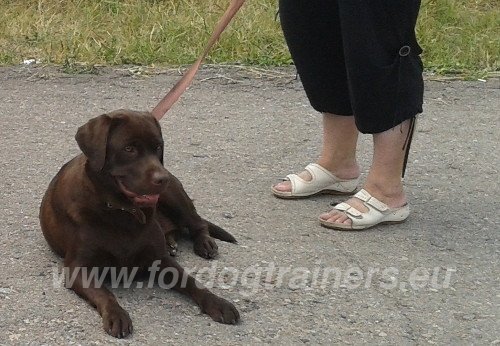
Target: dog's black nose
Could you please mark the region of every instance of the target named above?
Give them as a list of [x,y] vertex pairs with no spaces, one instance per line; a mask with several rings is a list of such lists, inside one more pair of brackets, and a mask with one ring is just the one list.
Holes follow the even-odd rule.
[[168,174],[164,172],[154,172],[152,176],[152,183],[156,185],[161,185],[165,184],[168,179]]

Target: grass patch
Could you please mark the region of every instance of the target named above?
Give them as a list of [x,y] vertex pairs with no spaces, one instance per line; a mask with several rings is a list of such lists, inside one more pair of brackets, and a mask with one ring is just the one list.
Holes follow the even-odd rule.
[[[182,0],[171,1],[99,0],[45,0],[31,1],[5,1],[0,4],[0,54],[8,53],[16,57],[18,61],[28,57],[35,57],[49,63],[62,64],[67,61],[76,61],[91,64],[179,65],[193,62],[201,51],[211,32],[229,2],[220,0],[210,1]],[[245,64],[276,65],[290,64],[290,59],[282,38],[278,22],[274,20],[276,6],[274,1],[252,0],[247,3],[224,35],[220,43],[211,53],[208,59],[210,63],[237,62]]]
[[[137,65],[178,65],[192,63],[202,50],[215,24],[225,9],[229,0],[214,0],[208,1],[188,0],[4,0],[0,4],[0,64],[14,64],[28,58],[40,59],[46,63],[52,63],[70,67],[80,63],[92,66],[97,64],[114,65],[130,64]],[[500,6],[497,0],[423,0],[417,32],[425,52],[423,56],[426,68],[441,74],[483,74],[500,70]],[[278,23],[275,19],[278,3],[274,0],[249,0],[224,34],[220,42],[207,58],[209,63],[236,63],[266,66],[279,66],[291,64],[291,60]]]
[[427,68],[439,74],[449,74],[484,75],[489,72],[500,71],[500,3],[496,0],[468,0],[464,1],[452,0],[428,0],[423,2],[420,13],[419,22],[417,29],[417,34],[424,51],[423,59]]

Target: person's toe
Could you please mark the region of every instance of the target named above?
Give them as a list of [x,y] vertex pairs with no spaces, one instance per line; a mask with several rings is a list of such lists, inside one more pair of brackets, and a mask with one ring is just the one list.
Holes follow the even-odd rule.
[[324,221],[328,221],[333,218],[336,214],[335,215],[335,210],[334,210],[320,214],[319,218]]
[[[282,192],[291,192],[292,190],[291,182],[287,180],[284,181],[279,183],[273,186],[275,190]],[[298,174],[298,176],[306,181],[311,181],[312,177],[309,172],[305,171],[302,172]]]
[[334,209],[329,212],[321,214],[320,217],[321,220],[331,223],[336,223],[351,224],[352,222],[347,216],[346,214],[340,211]]
[[[352,225],[352,220],[348,217],[346,213],[335,209],[333,209],[326,213],[321,214],[320,217],[321,220],[331,223],[335,223],[348,225]],[[362,201],[356,198],[352,198],[348,200],[347,199],[346,203],[362,212],[366,212],[367,210],[366,206],[364,205]]]
[[352,224],[352,220],[344,213],[342,213],[342,214],[336,221],[336,223],[340,223],[348,225],[350,225]]
[[288,181],[284,181],[279,183],[275,185],[274,184],[274,189],[279,191],[282,192],[290,192],[291,190],[291,183]]

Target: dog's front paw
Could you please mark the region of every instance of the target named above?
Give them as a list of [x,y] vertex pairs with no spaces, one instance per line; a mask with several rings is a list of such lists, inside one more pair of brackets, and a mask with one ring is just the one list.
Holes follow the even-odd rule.
[[174,236],[171,234],[169,235],[165,235],[166,244],[167,246],[167,250],[171,257],[172,256],[176,256],[177,252],[178,245],[176,241]]
[[198,236],[194,241],[194,252],[201,257],[208,259],[211,259],[216,257],[218,253],[218,247],[215,241],[212,237],[206,236]]
[[122,338],[126,337],[131,334],[133,329],[131,320],[128,313],[122,308],[117,304],[105,309],[102,314],[103,323],[103,327],[106,332],[111,335],[117,338]]
[[220,323],[229,324],[237,324],[240,320],[240,316],[238,311],[234,305],[230,302],[209,292],[209,294],[203,302],[202,310],[207,314],[215,321]]

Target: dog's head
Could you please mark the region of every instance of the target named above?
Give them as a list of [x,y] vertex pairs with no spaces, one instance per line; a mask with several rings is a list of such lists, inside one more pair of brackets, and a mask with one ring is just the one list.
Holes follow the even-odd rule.
[[105,178],[110,178],[118,190],[140,207],[150,207],[156,205],[160,193],[169,180],[169,173],[163,166],[163,140],[159,123],[150,113],[125,110],[118,110],[92,119],[84,125],[79,128],[75,138],[80,148],[88,160],[89,169]]

